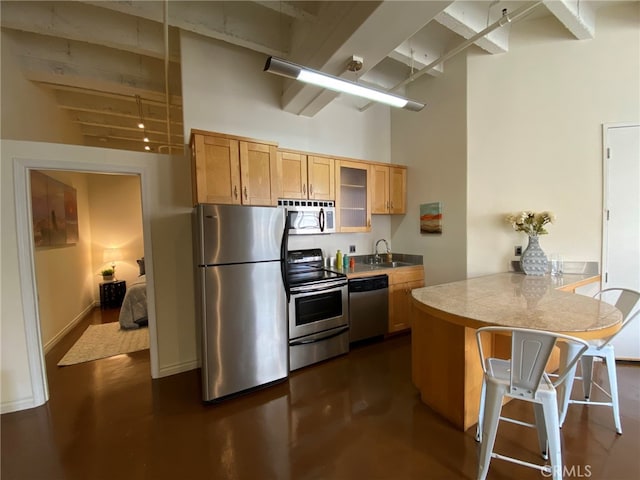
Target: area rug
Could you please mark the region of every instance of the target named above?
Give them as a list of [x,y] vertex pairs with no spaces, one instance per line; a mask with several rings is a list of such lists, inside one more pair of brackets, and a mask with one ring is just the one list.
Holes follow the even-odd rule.
[[129,353],[149,348],[149,339],[148,328],[143,328],[132,330],[121,330],[119,322],[113,322],[97,325],[90,325],[78,340],[58,363],[57,366],[66,366],[95,360],[126,353]]

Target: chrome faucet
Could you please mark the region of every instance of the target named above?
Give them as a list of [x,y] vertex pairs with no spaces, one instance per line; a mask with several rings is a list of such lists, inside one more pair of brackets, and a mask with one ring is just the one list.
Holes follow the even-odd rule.
[[386,247],[386,254],[388,255],[391,253],[388,242],[383,238],[384,239],[379,239],[375,244],[375,250],[374,255],[375,263],[379,263],[380,261],[380,257],[378,251],[378,245],[383,241]]

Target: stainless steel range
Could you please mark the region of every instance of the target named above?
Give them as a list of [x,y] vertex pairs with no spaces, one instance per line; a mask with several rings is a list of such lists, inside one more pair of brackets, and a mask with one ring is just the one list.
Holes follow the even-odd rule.
[[321,249],[288,251],[287,260],[287,278],[289,297],[289,347],[290,371],[348,352],[349,348],[348,285],[346,275],[324,270]]

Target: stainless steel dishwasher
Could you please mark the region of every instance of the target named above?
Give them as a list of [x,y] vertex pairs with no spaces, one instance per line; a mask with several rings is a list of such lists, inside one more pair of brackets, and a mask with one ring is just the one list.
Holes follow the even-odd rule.
[[385,274],[361,278],[350,279],[348,284],[349,296],[350,338],[350,343],[385,335],[388,330],[388,276]]

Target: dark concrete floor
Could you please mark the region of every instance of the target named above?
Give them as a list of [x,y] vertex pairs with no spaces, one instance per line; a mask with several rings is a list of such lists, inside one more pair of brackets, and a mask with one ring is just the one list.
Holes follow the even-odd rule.
[[[287,382],[215,405],[201,403],[199,370],[155,380],[150,379],[149,352],[143,351],[67,367],[55,365],[88,324],[109,321],[109,311],[97,312],[46,356],[51,399],[45,406],[1,416],[1,480],[73,479],[84,480],[117,479],[236,479],[240,480],[375,479],[475,479],[478,453],[473,430],[459,432],[423,405],[410,379],[410,336],[406,335],[355,348],[347,355],[295,372]],[[562,434],[565,478],[640,479],[640,365],[618,364],[624,435],[617,436],[609,408],[571,406]],[[538,463],[536,434],[533,429],[501,423],[496,450]],[[541,472],[493,459],[488,479],[545,479]],[[531,405],[512,401],[504,409],[507,415],[532,420]]]

